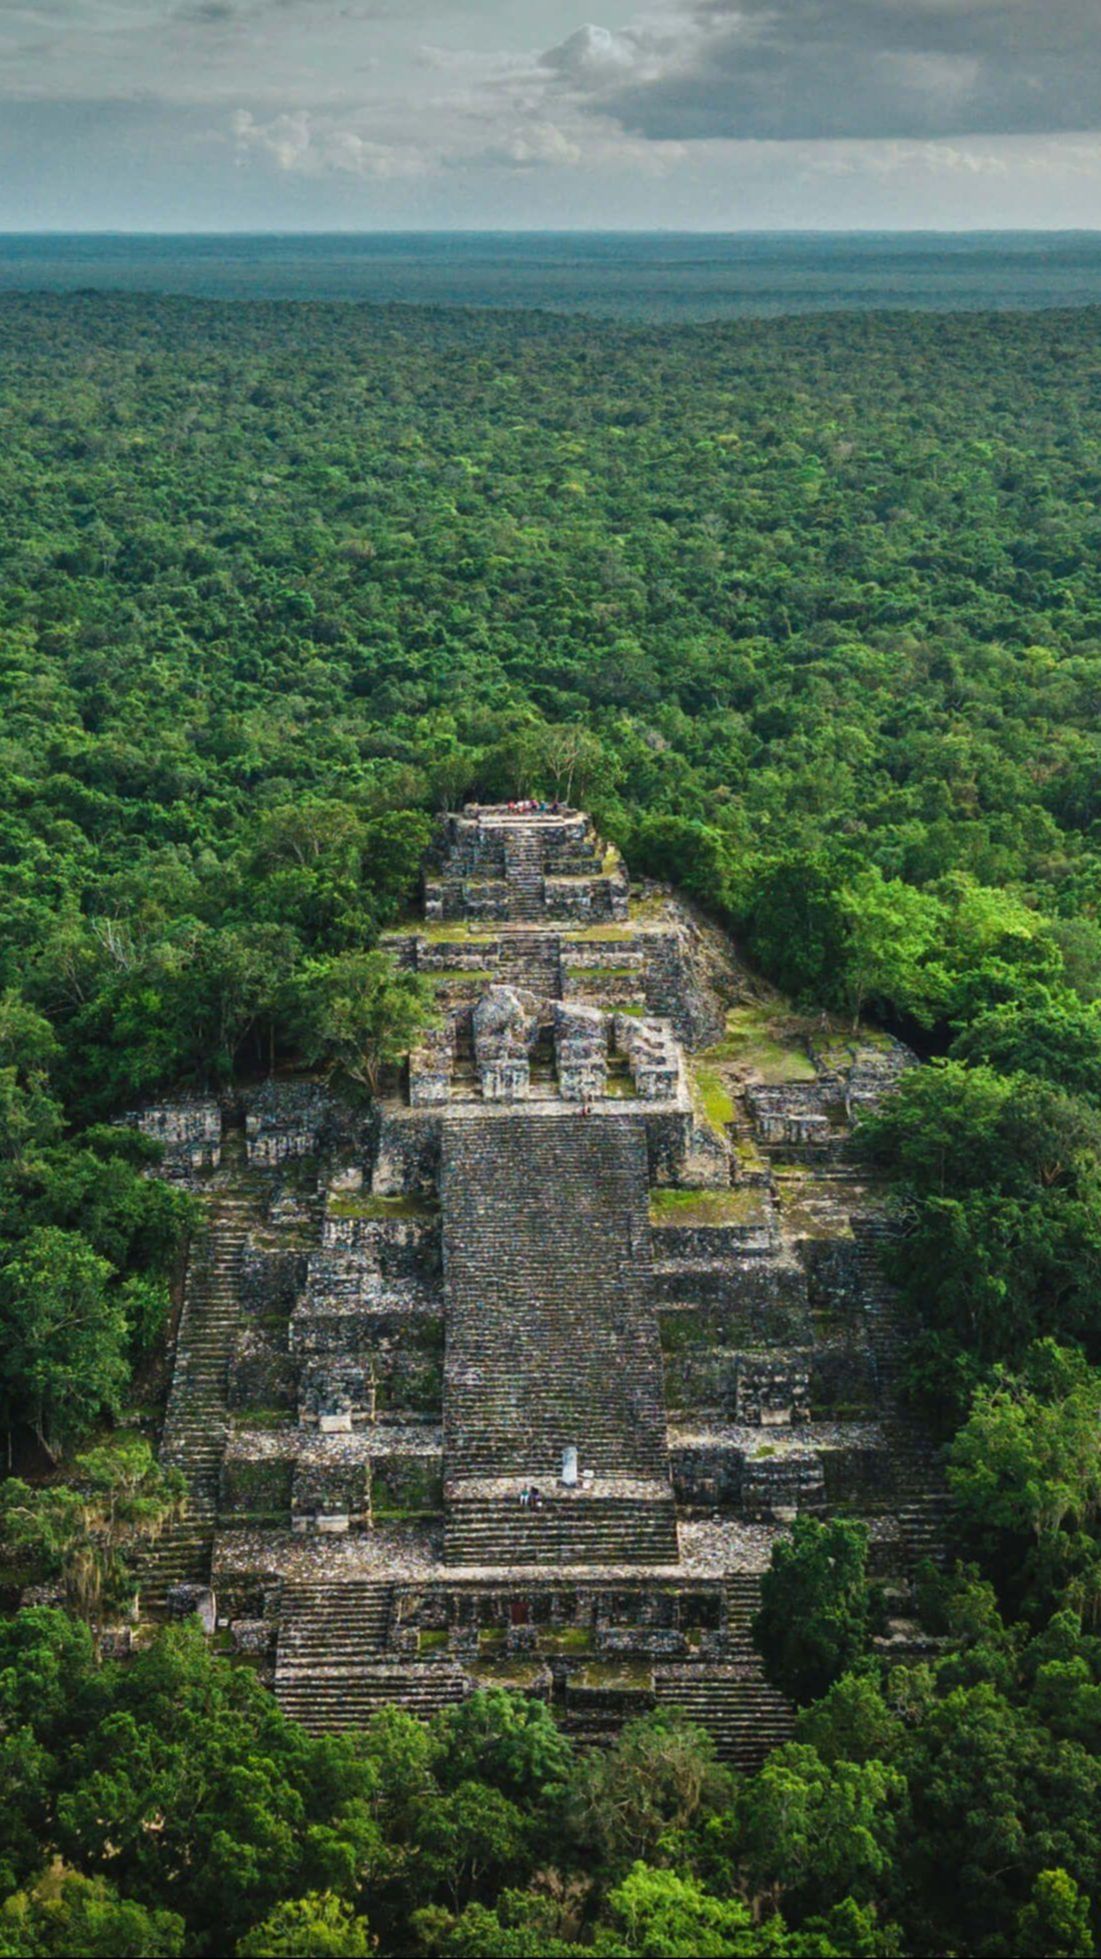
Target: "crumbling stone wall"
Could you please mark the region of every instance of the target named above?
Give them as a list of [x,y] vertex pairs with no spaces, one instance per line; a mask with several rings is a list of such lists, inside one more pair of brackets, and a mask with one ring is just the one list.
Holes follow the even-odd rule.
[[188,1181],[201,1173],[218,1168],[221,1158],[223,1120],[220,1106],[215,1099],[207,1097],[183,1097],[173,1101],[151,1104],[128,1114],[121,1119],[161,1145],[163,1152],[160,1174],[173,1179]]

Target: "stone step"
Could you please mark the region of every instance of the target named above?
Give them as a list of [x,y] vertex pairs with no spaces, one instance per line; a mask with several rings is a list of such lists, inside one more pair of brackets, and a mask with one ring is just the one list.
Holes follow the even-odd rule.
[[794,1726],[794,1709],[759,1673],[742,1667],[713,1667],[687,1664],[654,1668],[654,1691],[659,1705],[678,1708],[711,1735],[718,1759],[748,1773],[758,1768],[771,1749],[791,1738]]
[[671,1497],[652,1500],[606,1497],[547,1498],[539,1507],[522,1507],[516,1495],[497,1497],[452,1497],[447,1506],[443,1555],[446,1564],[480,1567],[567,1565],[676,1565],[679,1557],[675,1511]]
[[384,1651],[393,1612],[393,1586],[383,1582],[345,1581],[326,1583],[286,1582],[282,1593],[276,1669],[276,1678],[316,1666],[331,1669],[350,1662],[359,1663]]
[[363,1727],[380,1707],[397,1704],[416,1717],[427,1719],[440,1708],[464,1699],[473,1688],[468,1676],[458,1667],[442,1662],[420,1666],[393,1664],[364,1666],[322,1679],[294,1678],[276,1682],[275,1695],[283,1712],[314,1733]]
[[[243,1247],[259,1220],[258,1194],[249,1189],[208,1191],[205,1223],[190,1247],[181,1314],[176,1335],[173,1373],[161,1439],[160,1460],[183,1471],[188,1491],[189,1513],[183,1522],[164,1535],[141,1562],[141,1594],[145,1611],[162,1612],[169,1587],[182,1581],[207,1582],[210,1571],[219,1476],[230,1424],[227,1401],[228,1369],[235,1342],[239,1302],[237,1290]],[[243,1133],[230,1128],[223,1140],[232,1158],[236,1144],[244,1155]]]

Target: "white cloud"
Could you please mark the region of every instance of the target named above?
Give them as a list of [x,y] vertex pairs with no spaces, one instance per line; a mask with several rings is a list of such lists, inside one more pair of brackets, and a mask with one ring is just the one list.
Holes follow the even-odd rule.
[[575,167],[584,161],[584,151],[580,144],[573,140],[554,124],[544,122],[522,125],[513,129],[496,148],[482,152],[484,160],[499,160],[524,168],[542,165]]
[[258,153],[273,160],[280,170],[312,177],[332,173],[385,180],[420,175],[428,166],[428,156],[421,149],[373,140],[357,129],[300,109],[283,113],[259,123],[251,112],[240,108],[232,118],[232,128],[240,156]]

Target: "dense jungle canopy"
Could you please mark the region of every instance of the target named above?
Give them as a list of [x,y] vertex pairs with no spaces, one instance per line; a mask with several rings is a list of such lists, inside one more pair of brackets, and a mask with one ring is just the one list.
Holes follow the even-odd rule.
[[[1025,316],[832,316],[673,329],[458,311],[86,296],[0,299],[0,1397],[17,1475],[0,1488],[7,1557],[32,1551],[66,1585],[72,1615],[34,1608],[0,1622],[0,1747],[9,1795],[0,1832],[0,1953],[286,1952],[714,1954],[1094,1953],[1101,1858],[1101,1484],[1096,1451],[1101,1349],[1101,317],[1093,310]],[[192,1200],[142,1176],[148,1152],[116,1119],[139,1098],[181,1083],[224,1083],[296,1056],[340,1059],[349,991],[368,1002],[376,1043],[420,1010],[372,947],[411,896],[434,811],[467,797],[570,791],[641,872],[676,880],[728,927],[759,971],[799,1004],[878,1017],[929,1058],[863,1140],[907,1222],[893,1272],[913,1307],[912,1397],[945,1446],[957,1508],[956,1575],[927,1578],[928,1664],[891,1669],[871,1646],[878,1610],[859,1535],[810,1524],[774,1570],[758,1635],[771,1676],[804,1705],[796,1741],[742,1782],[716,1767],[700,1733],[654,1718],[603,1757],[578,1757],[546,1716],[497,1700],[422,1728],[392,1713],[359,1742],[309,1740],[230,1664],[174,1631],[129,1669],[98,1665],[86,1623],[133,1588],[124,1545],[174,1493],[121,1425],[156,1358]]]

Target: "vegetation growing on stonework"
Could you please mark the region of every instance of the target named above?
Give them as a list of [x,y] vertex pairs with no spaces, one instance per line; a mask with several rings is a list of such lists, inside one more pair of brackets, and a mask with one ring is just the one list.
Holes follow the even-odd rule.
[[[1,1487],[0,1954],[753,1955],[1094,1954],[1101,1934],[1101,1492],[1097,1464],[1101,1242],[1101,464],[1096,314],[834,317],[669,331],[536,316],[83,297],[0,301],[0,1413],[9,1477]],[[943,1447],[954,1502],[949,1570],[922,1575],[923,1659],[892,1663],[859,1528],[799,1520],[768,1573],[756,1635],[770,1676],[801,1705],[795,1737],[750,1777],[719,1767],[704,1733],[664,1712],[631,1723],[607,1753],[576,1750],[539,1702],[491,1691],[422,1724],[389,1709],[359,1735],[314,1739],[284,1717],[251,1673],[174,1626],[123,1665],[99,1649],[101,1623],[130,1609],[139,1551],[174,1519],[180,1492],[149,1451],[174,1292],[196,1201],[146,1173],[158,1151],[122,1120],[140,1100],[181,1087],[223,1088],[303,1065],[367,1093],[433,1014],[431,990],[377,945],[411,903],[435,812],[464,800],[535,793],[583,800],[635,872],[674,882],[725,927],[787,1004],[740,1006],[721,1050],[787,1082],[810,1067],[783,1032],[791,1008],[890,1027],[927,1061],[858,1133],[868,1166],[891,1184],[902,1233],[889,1258],[911,1320],[907,1393]],[[28,1579],[59,1588],[67,1610],[15,1604]],[[701,1099],[723,1121],[726,1090],[703,1062]]]

